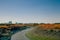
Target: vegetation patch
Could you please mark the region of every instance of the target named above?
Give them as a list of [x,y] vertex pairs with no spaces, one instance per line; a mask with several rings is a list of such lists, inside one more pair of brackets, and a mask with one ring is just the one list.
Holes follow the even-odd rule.
[[46,34],[46,36],[42,35],[38,35],[38,34],[32,32],[28,32],[27,34],[26,32],[26,36],[31,40],[60,40],[60,38],[57,38],[53,36],[51,37],[50,35],[49,38]]

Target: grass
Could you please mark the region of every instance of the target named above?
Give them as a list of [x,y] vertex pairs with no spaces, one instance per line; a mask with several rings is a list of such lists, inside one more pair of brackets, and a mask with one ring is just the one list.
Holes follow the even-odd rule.
[[60,38],[53,37],[49,37],[42,35],[44,36],[36,34],[32,32],[28,32],[27,34],[26,32],[26,36],[31,40],[60,40]]

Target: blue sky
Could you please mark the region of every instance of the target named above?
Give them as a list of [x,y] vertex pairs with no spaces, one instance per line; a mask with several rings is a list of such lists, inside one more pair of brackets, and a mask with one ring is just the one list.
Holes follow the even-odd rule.
[[15,22],[28,23],[35,23],[33,22],[38,23],[42,23],[40,22],[45,23],[51,23],[60,22],[60,0],[0,0],[0,23],[3,22],[13,21],[13,24]]

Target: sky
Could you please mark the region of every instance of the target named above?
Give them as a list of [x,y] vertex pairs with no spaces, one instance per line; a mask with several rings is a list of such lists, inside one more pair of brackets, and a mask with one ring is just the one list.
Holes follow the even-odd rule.
[[13,23],[17,22],[22,23],[51,23],[60,22],[60,0],[0,0],[0,23],[9,22],[7,21],[12,21]]

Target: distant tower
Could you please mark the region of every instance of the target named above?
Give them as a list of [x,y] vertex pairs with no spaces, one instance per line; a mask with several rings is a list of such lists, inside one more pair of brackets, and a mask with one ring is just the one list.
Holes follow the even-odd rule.
[[12,21],[9,21],[9,24],[12,24]]
[[15,23],[18,24],[18,22]]

